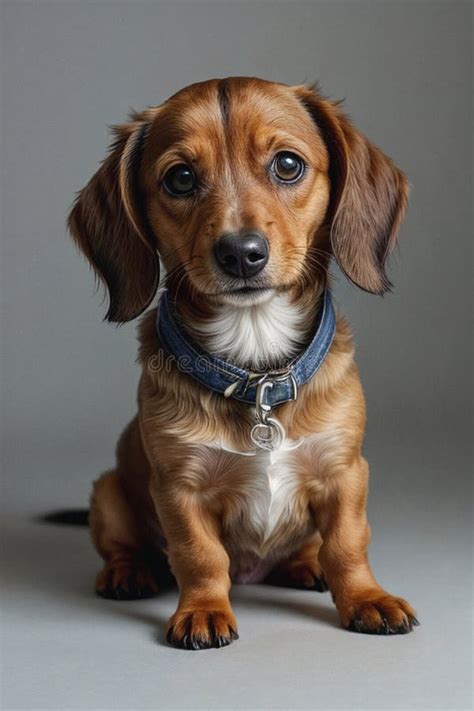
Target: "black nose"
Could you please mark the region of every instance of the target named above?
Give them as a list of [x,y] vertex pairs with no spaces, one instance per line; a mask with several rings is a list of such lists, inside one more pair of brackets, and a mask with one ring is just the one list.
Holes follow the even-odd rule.
[[215,254],[217,262],[225,273],[235,277],[246,278],[251,277],[259,273],[265,266],[268,260],[268,243],[266,238],[257,232],[249,232],[242,234],[226,234],[220,237],[215,246]]

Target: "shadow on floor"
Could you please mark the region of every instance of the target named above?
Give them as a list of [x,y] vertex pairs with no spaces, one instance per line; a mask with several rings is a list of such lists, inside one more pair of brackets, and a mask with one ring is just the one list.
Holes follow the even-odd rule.
[[[111,601],[96,597],[93,592],[95,572],[100,568],[100,561],[93,548],[87,528],[50,525],[38,518],[10,517],[3,523],[3,554],[4,562],[3,585],[7,595],[34,595],[40,600],[47,598],[49,605],[57,603],[63,610],[66,605],[73,612],[93,609],[95,614],[112,615],[141,623],[152,629],[153,640],[161,645],[167,646],[164,635],[167,620],[177,604],[178,591],[168,583],[162,594],[152,601]],[[253,610],[279,610],[308,618],[320,624],[339,627],[338,617],[335,608],[326,606],[328,593],[324,596],[325,604],[317,600],[322,593],[311,591],[296,591],[268,585],[234,585],[232,592],[233,605],[237,614]],[[150,602],[155,604],[150,612]],[[302,595],[309,599],[301,601]]]

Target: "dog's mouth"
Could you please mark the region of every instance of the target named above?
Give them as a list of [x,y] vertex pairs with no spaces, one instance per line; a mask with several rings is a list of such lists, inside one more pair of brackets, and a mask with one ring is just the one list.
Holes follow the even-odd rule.
[[255,287],[249,286],[245,286],[240,288],[228,291],[223,293],[227,294],[240,295],[245,295],[258,294],[264,292],[270,291],[272,287],[266,286],[261,286]]
[[239,288],[227,290],[219,293],[219,297],[226,303],[243,306],[261,303],[271,298],[274,293],[274,288],[269,286],[244,286]]

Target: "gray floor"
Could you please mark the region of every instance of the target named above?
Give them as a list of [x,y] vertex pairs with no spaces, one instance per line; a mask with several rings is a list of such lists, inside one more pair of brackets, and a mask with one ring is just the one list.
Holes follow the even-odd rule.
[[[471,573],[469,566],[469,499],[460,485],[468,465],[457,448],[431,442],[416,442],[368,446],[373,472],[370,509],[374,538],[370,553],[376,573],[387,588],[408,598],[417,609],[422,624],[412,635],[388,638],[357,635],[341,630],[329,595],[260,586],[235,587],[232,595],[239,622],[240,640],[226,649],[194,653],[170,649],[163,641],[164,624],[176,605],[176,593],[172,591],[155,600],[119,603],[96,599],[91,591],[98,562],[85,530],[47,526],[34,521],[35,514],[58,506],[84,504],[95,464],[92,458],[81,479],[73,469],[74,453],[38,452],[25,477],[25,463],[10,461],[6,492],[9,504],[4,526],[5,555],[3,637],[3,709],[470,709],[471,668],[470,651]],[[421,470],[430,486],[419,487]]]

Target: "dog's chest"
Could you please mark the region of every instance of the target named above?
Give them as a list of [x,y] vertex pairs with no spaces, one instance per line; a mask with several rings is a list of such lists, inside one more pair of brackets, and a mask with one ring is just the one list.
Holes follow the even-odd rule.
[[307,535],[311,525],[306,497],[302,485],[300,473],[292,450],[282,449],[272,453],[262,452],[253,457],[245,457],[245,475],[242,479],[242,488],[236,494],[233,505],[229,509],[225,522],[225,529],[230,548],[238,551],[251,553],[261,558],[267,556],[271,549],[285,550],[289,543]]

